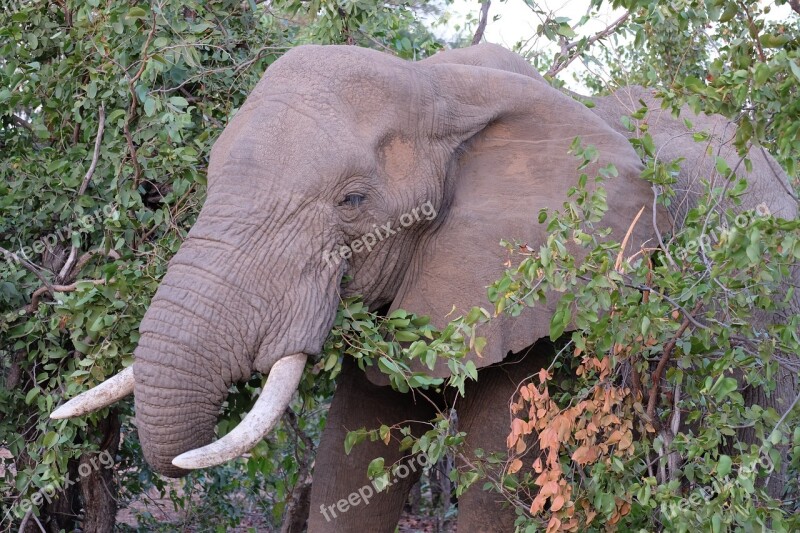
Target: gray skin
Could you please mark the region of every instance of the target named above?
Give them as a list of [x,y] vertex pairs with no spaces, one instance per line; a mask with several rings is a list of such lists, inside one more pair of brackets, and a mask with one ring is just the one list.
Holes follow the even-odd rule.
[[[429,316],[442,327],[454,305],[459,312],[487,303],[485,287],[502,274],[506,253],[499,239],[518,239],[536,246],[545,237],[534,216],[541,207],[559,207],[577,178],[577,160],[566,151],[576,135],[599,148],[601,166],[613,161],[620,175],[607,183],[613,237],[621,239],[640,207],[645,207],[644,221],[651,221],[652,190],[639,176],[642,165],[617,123],[625,110],[611,101],[594,111],[544,83],[523,59],[494,45],[480,45],[411,63],[371,50],[342,46],[295,48],[272,65],[212,149],[207,200],[198,219],[170,266],[140,327],[141,336],[134,365],[136,421],[146,460],[160,473],[173,477],[187,473],[170,463],[175,456],[213,441],[216,420],[230,384],[268,371],[281,358],[294,353],[318,354],[333,321],[340,296],[360,293],[371,308],[402,308]],[[309,531],[393,531],[407,494],[420,470],[343,513],[335,505],[369,483],[365,473],[370,459],[382,455],[388,463],[401,459],[396,444],[365,443],[345,456],[343,442],[346,430],[431,418],[431,404],[392,392],[380,375],[360,372],[346,361],[316,458]],[[489,340],[484,355],[474,359],[482,374],[457,405],[460,429],[468,432],[468,450],[504,451],[508,429],[504,409],[518,382],[548,363],[549,346],[533,343],[547,335],[552,307],[543,305],[516,318],[498,317],[482,333]],[[513,530],[514,513],[501,505],[499,496],[473,488],[459,499],[459,532]],[[341,263],[325,261],[323,255],[391,221],[396,229],[401,216],[429,202],[438,216],[422,219]],[[787,178],[764,170],[764,162],[758,162],[750,179],[762,184],[758,200],[789,219],[796,216],[796,205],[773,180]],[[653,237],[652,225],[639,223],[629,243],[631,254]],[[341,287],[345,273],[353,280]],[[664,122],[679,123],[665,115]]]

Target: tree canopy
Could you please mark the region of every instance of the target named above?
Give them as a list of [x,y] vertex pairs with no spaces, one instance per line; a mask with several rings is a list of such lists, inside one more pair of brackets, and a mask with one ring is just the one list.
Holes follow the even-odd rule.
[[[304,379],[301,393],[279,430],[244,459],[189,476],[178,488],[153,474],[142,459],[129,402],[77,420],[53,421],[47,416],[62,400],[94,386],[132,363],[139,322],[167,266],[203,206],[210,147],[268,66],[290,48],[304,43],[362,45],[412,60],[481,40],[485,27],[494,24],[490,2],[475,3],[468,19],[459,21],[449,2],[375,2],[367,0],[54,1],[14,0],[0,6],[0,434],[0,531],[104,528],[114,524],[117,510],[161,492],[187,512],[186,525],[201,530],[248,522],[247,508],[274,527],[293,512],[289,505],[311,483],[313,453],[342,356],[376,363],[400,390],[440,386],[434,379],[408,373],[407,358],[447,357],[453,361],[456,388],[475,375],[475,368],[458,363],[465,352],[480,346],[480,326],[493,313],[479,310],[455,320],[450,329],[435,332],[424,318],[400,313],[382,318],[355,300],[344,301],[324,354]],[[541,250],[526,252],[490,292],[495,313],[535,304],[527,295],[542,284],[575,295],[562,301],[550,330],[557,341],[577,308],[612,322],[585,320],[561,348],[576,357],[537,376],[516,400],[519,411],[536,408],[548,424],[569,421],[573,436],[561,446],[518,424],[509,428],[510,455],[452,471],[457,493],[476,481],[505,495],[519,510],[521,531],[619,528],[752,528],[765,521],[786,531],[798,528],[800,486],[790,484],[779,500],[763,494],[764,458],[796,475],[800,470],[800,434],[796,402],[782,411],[745,404],[735,393],[743,383],[766,384],[782,363],[780,355],[800,350],[797,319],[758,338],[724,323],[704,329],[684,325],[688,318],[666,299],[642,302],[642,288],[686,296],[681,309],[701,309],[725,290],[731,316],[747,316],[747,309],[781,305],[774,285],[800,256],[798,226],[766,218],[710,257],[689,256],[678,266],[630,265],[627,284],[614,276],[608,250],[593,235],[582,241],[598,268],[590,269],[563,252],[558,244],[602,226],[604,200],[577,183],[565,210],[540,214],[554,237]],[[526,0],[538,30],[515,47],[556,86],[564,86],[568,65],[582,64],[576,80],[598,95],[631,83],[655,87],[676,112],[685,103],[698,112],[722,114],[737,123],[736,146],[742,151],[767,149],[789,174],[796,199],[800,184],[800,7],[796,1],[758,2],[734,0],[591,0],[583,18],[567,19]],[[702,422],[695,433],[665,438],[640,415],[668,417],[677,386],[682,391],[689,418]],[[457,453],[463,437],[444,418],[423,440],[404,440],[406,445],[435,459]],[[586,413],[610,401],[620,421],[603,422],[618,445],[610,452],[588,439]],[[553,459],[535,467],[553,479],[516,477],[518,454],[535,440]],[[688,215],[686,229],[670,243],[677,248],[699,238],[718,191],[708,191],[708,201]],[[647,131],[638,131],[635,140],[653,182],[668,189],[672,162],[659,161],[649,152]],[[252,404],[259,377],[229,396],[220,435]],[[763,445],[720,453],[719,436],[749,423]],[[651,405],[639,403],[620,378],[632,368],[641,373],[645,389],[666,380]],[[619,9],[615,20],[600,32],[586,33],[583,26],[601,9]],[[348,436],[349,447],[403,428],[365,428]],[[661,376],[649,363],[666,353],[679,363]],[[717,280],[694,284],[691,275],[710,268],[705,258],[717,265]],[[679,456],[681,472],[655,473],[652,465]],[[576,168],[595,158],[591,147],[575,143]],[[595,292],[566,283],[576,272],[595,281]],[[140,528],[171,528],[139,510]],[[555,391],[554,371],[573,376],[572,386]],[[381,478],[392,468],[376,458],[369,474]],[[91,460],[104,451],[115,457],[112,469]],[[759,279],[762,292],[748,286],[746,279]],[[770,15],[781,8],[788,19]]]

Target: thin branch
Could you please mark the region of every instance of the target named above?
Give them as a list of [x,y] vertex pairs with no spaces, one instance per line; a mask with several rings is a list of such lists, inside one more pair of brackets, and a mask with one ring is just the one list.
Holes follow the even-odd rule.
[[[652,376],[651,385],[647,409],[647,414],[652,424],[656,427],[660,424],[655,416],[655,409],[660,387],[660,381],[666,368],[678,339],[681,337],[691,324],[689,319],[689,315],[687,315],[673,337],[664,347],[664,351]],[[702,302],[698,302],[692,311],[692,314],[696,313],[702,307]]]
[[32,295],[30,304],[23,310],[27,313],[33,313],[38,307],[40,298],[46,293],[54,294],[56,292],[72,292],[76,291],[78,287],[78,283],[90,282],[96,286],[104,285],[107,283],[105,279],[96,279],[94,280],[83,280],[72,283],[68,285],[55,285],[40,287]]
[[487,25],[488,19],[488,12],[491,4],[491,0],[484,0],[481,8],[478,26],[472,40],[471,45],[477,45],[483,38],[485,29]]
[[747,4],[740,2],[739,5],[741,10],[745,15],[747,19],[748,26],[752,36],[755,43],[759,58],[762,63],[765,63],[767,60],[760,41],[758,29],[749,11]]
[[[101,103],[99,111],[99,122],[95,142],[93,154],[90,166],[82,182],[77,194],[78,197],[82,196],[85,192],[94,174],[99,158],[99,154],[104,130],[105,114],[104,104]],[[63,281],[67,279],[69,274],[72,270],[73,265],[77,255],[78,247],[73,244],[71,248],[70,253],[67,260],[60,271],[57,276],[57,281]]]
[[101,103],[99,111],[99,121],[91,164],[78,191],[78,196],[83,195],[95,171],[99,158],[99,154],[104,130],[105,112],[104,104]]
[[547,72],[545,76],[553,77],[574,61],[580,54],[576,51],[570,55],[570,51],[575,49],[582,44],[584,50],[597,41],[610,35],[616,31],[619,27],[627,21],[631,14],[629,10],[603,30],[586,39],[582,39],[566,43],[562,43],[562,49],[558,59]]
[[18,262],[31,272],[47,287],[52,287],[51,283],[39,272],[40,269],[35,265],[23,257],[9,251],[2,247],[0,247],[0,252],[6,257],[7,261]]
[[20,524],[20,527],[18,531],[20,533],[25,533],[26,527],[27,529],[27,524],[29,520],[32,515],[33,510],[32,508],[27,511],[22,520]]
[[11,121],[16,125],[22,127],[26,129],[30,132],[34,132],[33,131],[31,124],[27,121],[20,117],[16,115],[11,115]]
[[138,99],[136,95],[134,86],[145,70],[149,57],[147,54],[147,50],[157,30],[156,17],[156,13],[154,10],[152,21],[152,27],[142,48],[140,66],[136,73],[128,82],[128,88],[131,96],[131,100],[123,127],[123,132],[127,143],[132,164],[134,168],[134,188],[137,188],[142,174],[142,170],[138,160],[138,154],[132,136],[130,129],[130,123],[136,116],[136,110]]
[[653,184],[652,189],[654,194],[652,208],[652,224],[660,247],[664,253],[670,264],[674,268],[678,268],[663,240],[662,235],[658,227],[657,214],[657,202],[659,194],[659,186]]

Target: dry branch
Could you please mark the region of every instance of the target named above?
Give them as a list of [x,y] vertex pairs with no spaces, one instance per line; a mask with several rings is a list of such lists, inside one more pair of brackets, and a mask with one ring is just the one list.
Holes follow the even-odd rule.
[[616,31],[619,27],[627,21],[631,14],[629,11],[624,14],[603,30],[595,34],[584,41],[584,39],[574,41],[567,43],[562,41],[561,52],[557,59],[545,75],[551,77],[556,75],[574,61],[579,55],[578,51],[570,52],[576,49],[579,45],[583,44],[583,49],[587,48],[597,41],[610,35]]
[[479,23],[475,33],[471,42],[472,45],[477,45],[482,40],[484,33],[488,20],[488,12],[491,4],[491,0],[485,0],[482,5],[479,19]]
[[68,285],[56,285],[44,286],[37,289],[32,295],[30,304],[25,309],[25,313],[32,313],[37,309],[40,298],[46,293],[54,294],[56,292],[72,292],[76,291],[78,287],[78,283],[83,283],[88,282],[97,286],[106,284],[108,282],[104,279],[96,279],[94,280],[83,280],[77,281]]

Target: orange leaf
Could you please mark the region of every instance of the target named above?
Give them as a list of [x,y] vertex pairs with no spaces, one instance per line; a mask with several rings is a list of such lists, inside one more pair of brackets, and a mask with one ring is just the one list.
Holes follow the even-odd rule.
[[599,455],[600,451],[598,447],[594,446],[589,446],[583,445],[574,452],[572,456],[572,460],[576,462],[580,465],[582,465],[596,461]]
[[521,460],[517,458],[513,460],[508,469],[508,474],[513,474],[519,471],[523,464]]
[[530,512],[532,515],[536,515],[542,511],[547,500],[548,499],[540,494],[534,499],[531,505]]
[[533,464],[533,468],[536,473],[541,473],[543,469],[541,456],[535,460]]
[[555,481],[547,481],[542,488],[539,494],[543,496],[548,497],[559,493],[559,484]]
[[558,517],[554,516],[552,516],[548,524],[546,531],[546,533],[550,533],[555,532],[559,530],[561,526],[561,521]]
[[549,380],[549,375],[546,369],[542,368],[539,372],[539,379],[541,383],[544,383],[548,378]]
[[563,495],[559,494],[553,499],[551,504],[550,511],[555,512],[559,511],[565,504],[565,499]]

